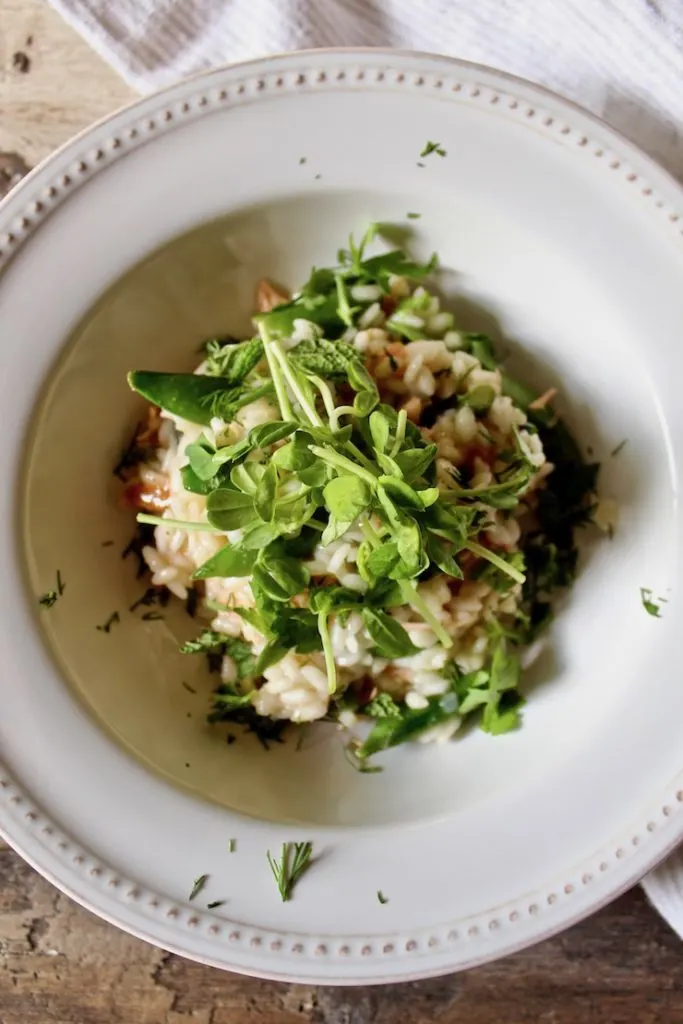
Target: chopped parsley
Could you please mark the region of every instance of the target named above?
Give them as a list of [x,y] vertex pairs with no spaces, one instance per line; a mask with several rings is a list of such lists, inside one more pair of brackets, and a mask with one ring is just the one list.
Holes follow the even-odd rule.
[[311,842],[283,842],[281,849],[281,854],[279,860],[273,857],[269,850],[267,854],[267,860],[277,885],[282,901],[285,902],[290,900],[295,886],[306,870],[310,867],[313,847]]

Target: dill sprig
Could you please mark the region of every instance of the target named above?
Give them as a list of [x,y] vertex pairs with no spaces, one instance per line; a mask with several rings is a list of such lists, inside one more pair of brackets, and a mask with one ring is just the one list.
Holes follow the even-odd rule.
[[298,881],[311,864],[312,848],[312,842],[283,842],[281,849],[281,855],[278,861],[268,850],[267,859],[277,885],[282,901],[285,902],[290,900],[294,888]]

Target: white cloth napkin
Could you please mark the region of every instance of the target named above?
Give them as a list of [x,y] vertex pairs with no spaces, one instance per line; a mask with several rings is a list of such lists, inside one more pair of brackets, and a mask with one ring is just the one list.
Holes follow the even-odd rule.
[[169,84],[183,76],[227,62],[233,62],[277,51],[330,46],[383,46],[441,52],[497,67],[547,85],[604,117],[683,178],[683,3],[679,0],[50,0],[53,6],[135,87],[143,92]]
[[[589,108],[634,140],[683,181],[683,0],[49,0],[85,38],[131,85],[143,92],[167,85],[183,76],[221,64],[279,51],[332,46],[380,46],[435,51],[497,67],[550,87]],[[679,853],[645,881],[645,888],[654,905],[683,937],[683,854]]]

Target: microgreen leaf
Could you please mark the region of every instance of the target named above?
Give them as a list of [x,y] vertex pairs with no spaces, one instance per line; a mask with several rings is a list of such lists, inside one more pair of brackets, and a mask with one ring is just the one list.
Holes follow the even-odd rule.
[[434,460],[437,452],[437,446],[432,444],[424,448],[417,448],[407,449],[397,454],[394,459],[405,479],[409,484],[424,476],[425,472]]
[[352,475],[339,475],[325,485],[323,492],[325,503],[331,514],[336,520],[351,523],[369,506],[371,499],[371,490],[364,480]]
[[253,503],[253,506],[260,518],[267,522],[273,519],[278,481],[278,476],[277,467],[271,461],[263,474],[258,484]]
[[272,392],[273,388],[271,381],[252,389],[243,385],[235,385],[228,378],[214,377],[197,374],[179,374],[144,371],[133,371],[128,376],[129,386],[153,404],[181,418],[200,425],[209,425],[212,419],[217,416],[229,422],[240,408]]
[[195,571],[193,578],[199,580],[220,577],[244,577],[250,574],[256,561],[257,551],[248,549],[242,544],[227,544],[213,556],[205,562]]
[[390,427],[388,419],[381,411],[374,411],[369,418],[369,427],[375,449],[378,453],[383,453],[387,450],[390,434]]
[[405,657],[417,653],[419,649],[413,644],[407,632],[396,619],[381,610],[365,607],[362,612],[363,623],[372,639],[380,656],[392,659]]
[[254,507],[254,499],[250,496],[236,490],[227,488],[219,488],[208,495],[207,502],[207,515],[209,523],[217,529],[223,531],[232,531],[246,526],[255,521],[257,517]]
[[259,463],[248,461],[233,466],[230,472],[230,481],[232,485],[243,493],[248,495],[255,496],[257,492],[259,484],[265,472],[265,466]]

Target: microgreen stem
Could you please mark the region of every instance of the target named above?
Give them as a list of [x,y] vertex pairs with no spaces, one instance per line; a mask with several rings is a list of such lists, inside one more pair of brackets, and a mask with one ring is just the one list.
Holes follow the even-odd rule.
[[322,643],[328,680],[328,691],[331,695],[336,691],[337,683],[336,668],[330,633],[327,613],[322,611],[318,614],[317,621],[318,629]]
[[274,343],[269,331],[263,323],[259,323],[259,332],[263,343],[264,349],[283,420],[290,421],[294,419],[292,408],[280,370],[275,360],[272,347]]
[[273,355],[279,364],[282,373],[294,396],[312,425],[319,427],[323,427],[324,423],[310,401],[290,365],[284,352],[276,341],[271,341]]
[[376,485],[377,478],[370,472],[349,459],[330,448],[312,445],[308,448],[312,453],[332,465],[347,472],[357,475],[367,483],[374,489]]
[[368,518],[367,518],[360,521],[359,525],[366,539],[373,548],[377,548],[382,542],[381,538],[373,526]]
[[422,597],[417,592],[417,588],[414,582],[407,580],[400,580],[399,585],[402,594],[405,600],[425,621],[431,628],[437,638],[445,648],[449,648],[453,645],[453,640],[433,614]]
[[208,523],[185,521],[162,517],[144,513],[138,513],[136,517],[137,521],[141,523],[170,528],[175,528],[190,531],[220,533],[221,531],[217,530]]
[[339,430],[339,420],[342,415],[354,415],[354,410],[352,406],[338,406],[329,414],[330,424],[330,428],[334,431]]
[[521,584],[525,582],[525,575],[496,554],[485,547],[472,540],[467,540],[464,545],[465,548],[475,555],[488,561],[501,571],[505,573],[509,576],[516,582]]
[[343,277],[340,273],[336,273],[334,276],[338,302],[338,314],[343,323],[348,327],[354,327],[352,312],[349,302],[345,284]]
[[405,409],[401,409],[398,413],[397,420],[396,435],[395,440],[390,453],[390,457],[393,458],[400,452],[402,445],[405,439],[405,435],[407,422],[407,413]]
[[[338,412],[335,406],[331,390],[327,383],[317,376],[312,374],[307,377],[318,389],[322,397],[326,412],[330,421],[332,427],[332,422]],[[336,430],[336,427],[331,428]]]
[[348,451],[352,454],[374,475],[376,472],[376,468],[372,461],[366,457],[360,449],[352,442],[348,441],[345,446]]

